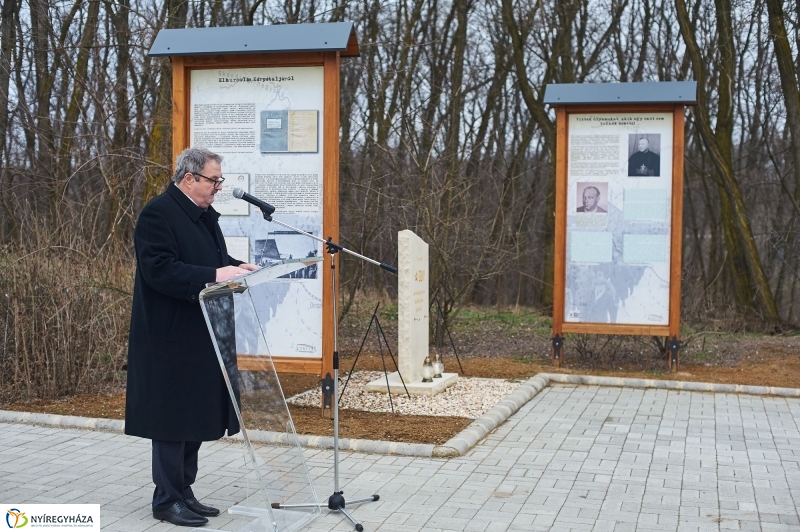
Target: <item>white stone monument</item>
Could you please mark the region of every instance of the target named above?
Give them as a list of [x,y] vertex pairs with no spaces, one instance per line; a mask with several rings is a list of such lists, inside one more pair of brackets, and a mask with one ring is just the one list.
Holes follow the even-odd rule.
[[[457,374],[446,373],[440,378],[433,379],[433,383],[423,383],[421,373],[424,360],[429,354],[429,265],[428,244],[410,230],[403,230],[398,233],[398,366],[399,372],[389,374],[389,392],[394,393],[404,393],[407,388],[410,394],[433,395],[452,385],[457,380]],[[387,392],[387,383],[385,377],[367,384],[367,391]]]
[[400,373],[405,383],[420,381],[423,362],[428,353],[429,342],[429,263],[428,244],[408,229],[398,232],[398,361]]

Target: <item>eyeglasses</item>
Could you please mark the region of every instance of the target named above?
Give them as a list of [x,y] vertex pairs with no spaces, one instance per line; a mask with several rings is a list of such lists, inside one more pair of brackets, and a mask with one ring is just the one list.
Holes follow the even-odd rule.
[[213,183],[214,188],[220,188],[225,180],[225,178],[221,177],[218,179],[213,179],[198,173],[192,173],[193,175],[201,177]]

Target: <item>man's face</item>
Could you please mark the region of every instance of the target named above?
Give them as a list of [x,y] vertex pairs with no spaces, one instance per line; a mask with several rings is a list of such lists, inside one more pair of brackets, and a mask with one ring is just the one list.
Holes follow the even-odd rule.
[[583,206],[585,211],[592,211],[596,208],[598,200],[599,194],[595,188],[586,188],[583,193]]
[[596,287],[600,287],[605,285],[607,281],[607,279],[604,273],[600,271],[597,271],[595,275],[595,281],[594,279],[595,285]]
[[649,142],[646,138],[642,138],[638,140],[638,149],[640,152],[644,152],[648,150],[649,148]]
[[216,193],[221,190],[222,186],[216,187],[212,180],[216,181],[222,178],[221,166],[219,162],[212,160],[208,160],[205,164],[200,172],[205,178],[198,175],[190,174],[184,177],[183,188],[187,194],[200,208],[205,209],[209,207],[213,202]]

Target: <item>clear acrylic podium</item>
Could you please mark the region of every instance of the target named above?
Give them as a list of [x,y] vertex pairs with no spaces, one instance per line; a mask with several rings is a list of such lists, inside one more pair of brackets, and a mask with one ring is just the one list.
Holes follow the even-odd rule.
[[[322,256],[289,260],[207,288],[200,293],[200,303],[236,414],[245,451],[244,461],[246,484],[242,500],[228,510],[231,515],[243,516],[239,532],[289,532],[301,528],[320,514],[319,502],[312,483],[261,325],[270,318],[263,313],[272,312],[269,300],[274,294],[277,278],[308,267],[316,269]],[[282,433],[283,446],[262,443],[268,433]],[[309,505],[301,509],[274,509],[272,502]]]

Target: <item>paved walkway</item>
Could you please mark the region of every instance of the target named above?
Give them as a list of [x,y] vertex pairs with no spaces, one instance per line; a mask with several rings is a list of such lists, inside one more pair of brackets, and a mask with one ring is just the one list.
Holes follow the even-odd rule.
[[[682,530],[800,530],[800,399],[777,397],[664,390],[551,384],[463,457],[446,459],[341,453],[340,481],[348,499],[379,493],[382,500],[349,508],[368,531],[388,531]],[[0,502],[9,503],[100,503],[103,531],[169,530],[178,528],[152,519],[149,502],[152,492],[149,442],[112,433],[50,428],[19,424],[0,424]],[[241,475],[242,448],[236,443],[222,441],[203,445],[196,494],[204,502],[226,507],[246,497]],[[319,497],[326,498],[333,491],[332,451],[307,449],[306,456]],[[308,527],[309,531],[347,531],[353,528],[340,514],[326,512]],[[214,528],[235,530],[240,522],[225,514],[211,520]],[[281,447],[271,455],[280,461]]]

